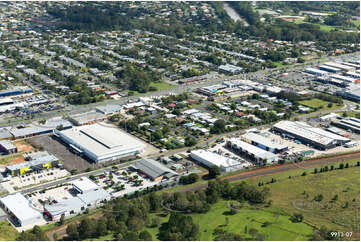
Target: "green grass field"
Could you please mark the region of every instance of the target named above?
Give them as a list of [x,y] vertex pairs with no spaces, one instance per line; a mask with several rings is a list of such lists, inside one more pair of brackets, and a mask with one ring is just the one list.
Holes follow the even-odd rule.
[[[338,28],[334,26],[331,26],[323,24],[315,24],[313,25],[317,25],[321,28],[319,29],[325,31],[330,31]],[[311,24],[302,20],[297,20],[293,22],[297,24],[302,24],[306,23]]]
[[1,221],[0,224],[0,241],[14,241],[18,235],[19,234],[13,226],[7,221]]
[[[150,87],[154,87],[157,88],[157,91],[170,90],[168,89],[176,88],[176,85],[172,85],[168,83],[164,82],[154,82],[150,84]],[[133,92],[135,96],[136,95],[141,94],[137,91],[125,90],[127,92]]]
[[351,22],[355,24],[359,29],[360,26],[360,21],[356,20],[351,20]]
[[[230,210],[226,201],[222,200],[212,206],[211,210],[207,213],[203,214],[191,214],[195,223],[199,224],[200,228],[200,240],[214,240],[213,230],[220,227],[226,231],[239,234],[248,241],[252,236],[245,232],[246,225],[249,232],[251,228],[258,230],[258,232],[264,236],[264,240],[281,240],[285,241],[298,240],[308,240],[314,229],[312,225],[317,227],[326,226],[329,230],[340,231],[352,231],[354,234],[359,233],[359,211],[360,193],[359,182],[360,172],[359,167],[354,166],[358,160],[343,161],[344,165],[347,161],[351,167],[346,169],[330,171],[322,173],[314,174],[313,173],[315,167],[320,168],[321,166],[314,166],[306,169],[302,168],[302,163],[298,164],[299,168],[289,171],[247,179],[247,182],[256,185],[260,182],[264,182],[265,186],[269,187],[271,195],[268,199],[272,200],[271,207],[244,205],[237,214],[233,215],[227,214]],[[292,223],[289,219],[292,213],[303,213],[304,219],[304,223]],[[3,233],[3,240],[9,240],[16,235],[4,224],[0,224],[0,229],[9,232]],[[157,235],[159,231],[159,226],[155,228],[146,228],[147,231],[151,233],[153,240],[157,240]],[[150,219],[158,216],[162,223],[168,221],[169,216],[161,216],[163,213],[155,214],[150,214]],[[110,234],[94,240],[112,240],[114,235]],[[317,194],[323,194],[323,200],[319,202],[312,201]],[[263,222],[269,222],[270,226],[262,227]],[[267,184],[272,178],[276,179],[275,183]],[[338,168],[340,161],[333,164],[335,168]],[[335,195],[338,195],[338,199],[332,202],[331,201]],[[306,176],[300,176],[304,171],[308,172]],[[230,221],[226,225],[226,217]],[[348,201],[348,207],[344,206]],[[241,182],[242,181],[238,181],[233,184]]]
[[[328,102],[320,99],[314,98],[313,99],[300,101],[299,103],[302,105],[312,108],[320,108],[319,111],[326,110],[330,110],[339,108],[341,107],[336,105],[338,104],[332,103],[334,105],[330,108],[326,106],[331,102]],[[323,106],[322,107],[322,108],[319,107]]]
[[152,83],[150,86],[157,88],[158,91],[166,90],[171,89],[176,87],[176,85],[172,85],[168,83],[164,82],[159,82],[155,83]]
[[[211,210],[207,213],[203,214],[192,214],[193,220],[196,223],[200,225],[200,241],[209,241],[214,239],[213,231],[217,228],[221,228],[229,232],[240,234],[246,239],[251,239],[251,236],[245,232],[245,226],[249,230],[252,228],[257,230],[264,236],[265,240],[307,240],[309,235],[313,234],[313,228],[303,223],[293,223],[289,220],[289,216],[284,214],[284,212],[277,209],[269,208],[256,208],[251,206],[247,206],[241,209],[241,211],[234,215],[228,215],[227,211],[231,210],[228,206],[227,201],[221,200],[212,206]],[[153,239],[157,239],[158,228],[152,228],[147,230],[152,234]],[[169,216],[165,217],[161,217],[162,222],[167,222],[169,217]],[[262,227],[263,222],[270,222],[271,224],[266,227]],[[228,225],[226,225],[226,216],[229,220]],[[153,217],[158,215],[152,214]]]
[[114,238],[113,234],[107,234],[109,235],[102,236],[98,238],[92,238],[86,240],[93,241],[112,241]]
[[[323,173],[313,174],[313,168],[305,170],[303,169],[298,169],[291,172],[281,173],[274,175],[269,175],[256,178],[252,178],[248,180],[251,183],[257,185],[260,181],[265,183],[274,178],[278,181],[267,185],[270,189],[271,193],[272,206],[277,207],[286,211],[290,214],[296,212],[300,212],[304,215],[305,220],[318,227],[323,225],[330,229],[337,231],[351,231],[359,233],[359,215],[360,192],[359,183],[360,171],[359,167],[349,167],[351,168],[340,170],[336,170]],[[321,202],[312,201],[317,194],[322,194],[324,198]],[[337,194],[338,200],[333,202],[329,202]],[[347,208],[342,208],[347,201],[349,204]],[[304,171],[308,172],[306,176],[300,176]],[[357,163],[355,161],[349,161],[349,165]],[[338,167],[337,162],[333,166]],[[300,205],[303,201],[306,204]],[[302,193],[306,191],[307,195]]]
[[[320,30],[327,31],[331,31],[335,29],[337,29],[337,27],[327,25],[323,24],[319,24],[320,28]],[[341,30],[340,28],[339,30]]]
[[[360,114],[359,112],[346,112],[347,117],[350,117],[359,118]],[[339,112],[336,114],[339,114],[341,117],[343,114],[343,112]]]
[[[256,185],[260,182],[264,182],[269,188],[271,193],[272,206],[268,208],[259,208],[252,206],[245,206],[240,212],[235,215],[229,215],[229,224],[225,226],[225,212],[230,211],[225,201],[221,201],[211,207],[210,213],[202,214],[192,214],[194,221],[200,225],[200,240],[211,240],[215,238],[212,234],[214,229],[220,226],[227,231],[240,234],[246,238],[252,238],[244,232],[244,227],[256,229],[265,236],[265,240],[308,240],[308,235],[313,234],[313,229],[311,225],[318,227],[325,226],[330,230],[341,231],[353,231],[353,233],[359,233],[359,216],[357,215],[359,210],[359,196],[360,192],[359,185],[359,180],[360,172],[359,167],[351,167],[346,169],[314,174],[313,173],[315,167],[319,169],[323,166],[313,166],[309,168],[305,169],[301,167],[291,171],[247,179],[249,183]],[[288,218],[294,213],[303,213],[305,223],[292,223]],[[147,230],[152,234],[153,238],[157,240],[158,228],[148,228]],[[322,194],[324,198],[321,202],[312,201],[317,194]],[[272,224],[267,227],[261,227],[262,223],[267,221]],[[351,166],[355,165],[358,160],[347,161]],[[160,217],[162,222],[168,221],[168,216],[166,217]],[[266,184],[273,178],[277,180],[275,183]],[[330,202],[335,195],[338,195],[338,200]],[[341,162],[337,162],[333,164],[336,169]],[[343,208],[346,202],[350,203],[347,208]],[[301,176],[301,175],[306,170],[307,176]],[[158,216],[158,215],[152,213],[151,217]],[[305,190],[307,194],[303,194]]]

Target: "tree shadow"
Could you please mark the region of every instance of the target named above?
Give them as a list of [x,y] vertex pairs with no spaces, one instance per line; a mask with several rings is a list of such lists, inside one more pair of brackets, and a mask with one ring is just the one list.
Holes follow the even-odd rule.
[[237,213],[233,213],[230,211],[224,211],[222,214],[226,216],[234,215]]

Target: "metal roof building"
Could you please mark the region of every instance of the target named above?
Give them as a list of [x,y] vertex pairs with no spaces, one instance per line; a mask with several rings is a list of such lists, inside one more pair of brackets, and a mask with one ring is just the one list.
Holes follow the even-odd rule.
[[313,127],[303,122],[284,121],[280,121],[272,127],[272,131],[279,133],[290,138],[295,139],[309,145],[313,146],[318,149],[324,150],[332,148],[341,145],[350,141],[349,139],[332,133],[319,128]]
[[277,153],[284,152],[288,150],[288,146],[285,145],[281,143],[274,141],[271,140],[263,136],[252,132],[249,132],[241,136],[241,138],[242,140],[258,147],[262,149],[273,153]]
[[121,105],[113,104],[114,105],[110,104],[109,105],[101,106],[100,106],[95,109],[102,113],[106,115],[117,113],[118,113],[123,109]]
[[[75,215],[85,210],[86,208],[95,207],[101,204],[103,201],[111,199],[111,195],[107,191],[100,187],[96,185],[95,189],[88,190],[83,193],[69,199],[61,200],[57,201],[56,203],[48,204],[44,206],[44,213],[49,216],[51,220],[57,220],[61,218],[61,215],[68,216]],[[86,186],[86,182],[82,185]]]
[[349,130],[356,133],[360,133],[360,120],[355,118],[344,118],[340,120],[334,120],[332,123],[333,125],[346,130]]
[[323,64],[329,66],[340,69],[344,71],[355,71],[355,67],[353,67],[349,66],[334,62],[327,62]]
[[21,193],[17,193],[15,194],[0,198],[0,201],[1,205],[10,215],[12,217],[17,221],[19,226],[25,226],[38,223],[44,220],[41,213],[33,208],[30,201],[25,198]]
[[349,99],[353,101],[360,102],[360,85],[353,84],[349,84],[351,85],[346,89],[340,90],[341,91],[336,91],[336,95],[341,96],[344,98]]
[[17,147],[13,145],[10,141],[6,140],[0,140],[0,150],[6,153],[7,154],[16,153],[17,151]]
[[73,214],[75,215],[83,210],[85,210],[86,205],[81,199],[77,197],[75,197],[68,199],[59,201],[56,203],[50,204],[46,204],[44,207],[44,214],[50,217],[52,221],[53,220],[57,220],[60,219],[61,215],[64,214],[64,216],[68,216]]
[[15,139],[28,137],[36,135],[44,134],[49,133],[53,131],[53,128],[49,127],[34,126],[30,126],[30,127],[15,129],[10,130],[10,132]]
[[238,170],[243,168],[247,166],[241,163],[241,161],[233,159],[205,150],[200,149],[198,150],[194,150],[190,153],[190,157],[204,165],[208,167],[217,166],[221,169],[222,172],[228,172]]
[[318,67],[321,69],[319,70],[323,70],[329,72],[336,73],[341,72],[341,69],[335,68],[330,66],[322,65]]
[[91,111],[84,113],[77,114],[70,117],[69,116],[70,121],[71,121],[77,125],[82,125],[93,124],[99,121],[102,121],[106,119],[108,117],[102,113],[96,111],[96,110],[92,110],[94,111]]
[[12,138],[13,137],[9,130],[6,128],[1,128],[0,131],[0,140]]
[[328,72],[313,68],[307,68],[303,71],[305,72],[313,75],[319,76],[323,76],[328,74]]
[[348,76],[344,76],[336,74],[332,75],[329,77],[337,80],[340,80],[347,83],[354,83],[356,79]]
[[109,192],[100,187],[99,187],[96,189],[91,191],[85,192],[87,193],[77,195],[77,196],[85,205],[89,207],[98,205],[102,201],[111,199],[111,196]]
[[53,155],[46,155],[48,156],[43,156],[33,160],[17,164],[11,165],[6,167],[6,172],[10,173],[13,176],[21,175],[25,173],[26,172],[34,170],[41,170],[45,168],[49,168],[53,166],[55,166],[61,163],[58,158]]
[[96,162],[104,162],[142,153],[145,147],[145,145],[133,137],[113,126],[104,123],[100,124],[95,124],[78,127],[74,127],[71,129],[61,131],[55,130],[55,133],[64,141],[75,150],[83,153],[92,160]]
[[69,128],[73,126],[72,123],[67,120],[62,118],[63,117],[53,117],[55,118],[48,119],[44,125],[41,125],[41,126],[55,129],[60,126],[62,126],[64,130],[65,129]]
[[178,176],[178,174],[173,171],[160,163],[152,159],[142,159],[137,161],[136,161],[133,166],[135,169],[139,170],[143,173],[150,177],[151,179],[156,181],[161,180],[164,178],[162,177],[170,178],[174,176]]
[[100,187],[99,186],[88,178],[84,176],[74,181],[73,182],[73,187],[82,194],[96,189]]
[[15,89],[11,89],[5,90],[0,92],[0,97],[11,96],[18,95],[26,93],[28,93],[32,92],[32,89],[28,88],[19,88]]
[[253,159],[258,162],[262,162],[267,161],[267,163],[273,162],[277,160],[278,156],[277,155],[260,148],[256,146],[250,144],[239,139],[234,138],[227,140],[227,146],[239,152],[239,153],[249,157]]

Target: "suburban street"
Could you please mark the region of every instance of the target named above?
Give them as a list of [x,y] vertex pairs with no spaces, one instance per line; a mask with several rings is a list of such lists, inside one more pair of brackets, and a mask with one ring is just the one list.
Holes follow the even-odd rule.
[[32,123],[32,122],[50,118],[53,117],[74,115],[75,114],[90,111],[96,107],[111,104],[116,104],[123,105],[129,102],[136,101],[140,97],[150,97],[166,95],[173,94],[179,94],[185,92],[190,92],[198,88],[206,86],[218,84],[224,80],[247,79],[256,81],[260,81],[264,79],[265,75],[269,75],[274,73],[278,71],[282,71],[287,72],[290,68],[293,71],[301,70],[308,66],[338,59],[346,59],[350,55],[355,55],[354,53],[336,57],[332,56],[321,60],[314,60],[310,61],[300,64],[296,64],[270,69],[266,69],[251,73],[235,75],[234,76],[218,75],[218,77],[210,80],[187,84],[179,85],[172,89],[151,92],[143,94],[139,94],[135,96],[126,97],[122,97],[118,100],[106,100],[100,103],[94,103],[83,105],[69,105],[63,110],[56,110],[38,114],[33,118],[25,120],[20,117],[20,119],[6,120],[0,120],[0,127],[5,127],[13,125],[17,125],[21,124],[24,125]]

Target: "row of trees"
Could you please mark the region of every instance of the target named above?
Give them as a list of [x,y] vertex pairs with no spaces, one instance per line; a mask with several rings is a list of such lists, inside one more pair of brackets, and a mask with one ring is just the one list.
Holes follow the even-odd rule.
[[[209,182],[206,190],[198,190],[194,192],[189,191],[184,193],[177,192],[172,194],[165,193],[159,194],[153,192],[142,197],[134,198],[129,200],[125,198],[120,198],[110,201],[103,206],[103,216],[97,220],[86,218],[81,220],[79,224],[73,223],[67,227],[67,237],[63,240],[87,240],[93,238],[97,238],[112,233],[116,240],[150,240],[155,239],[144,229],[147,227],[151,228],[160,226],[160,218],[156,216],[154,217],[149,214],[164,211],[164,207],[168,211],[176,210],[176,213],[171,212],[168,222],[162,224],[159,229],[160,233],[158,239],[163,240],[197,240],[199,237],[199,226],[193,222],[191,216],[185,216],[184,213],[204,213],[210,210],[211,204],[217,202],[220,198],[229,199],[234,199],[240,201],[247,201],[251,203],[264,203],[270,192],[266,189],[261,190],[245,182],[236,185],[232,185],[228,182],[217,179]],[[24,240],[46,240],[46,237],[29,235],[30,232],[26,232],[20,238]],[[192,180],[194,176],[190,175],[187,179]],[[34,234],[40,234],[36,228]]]

